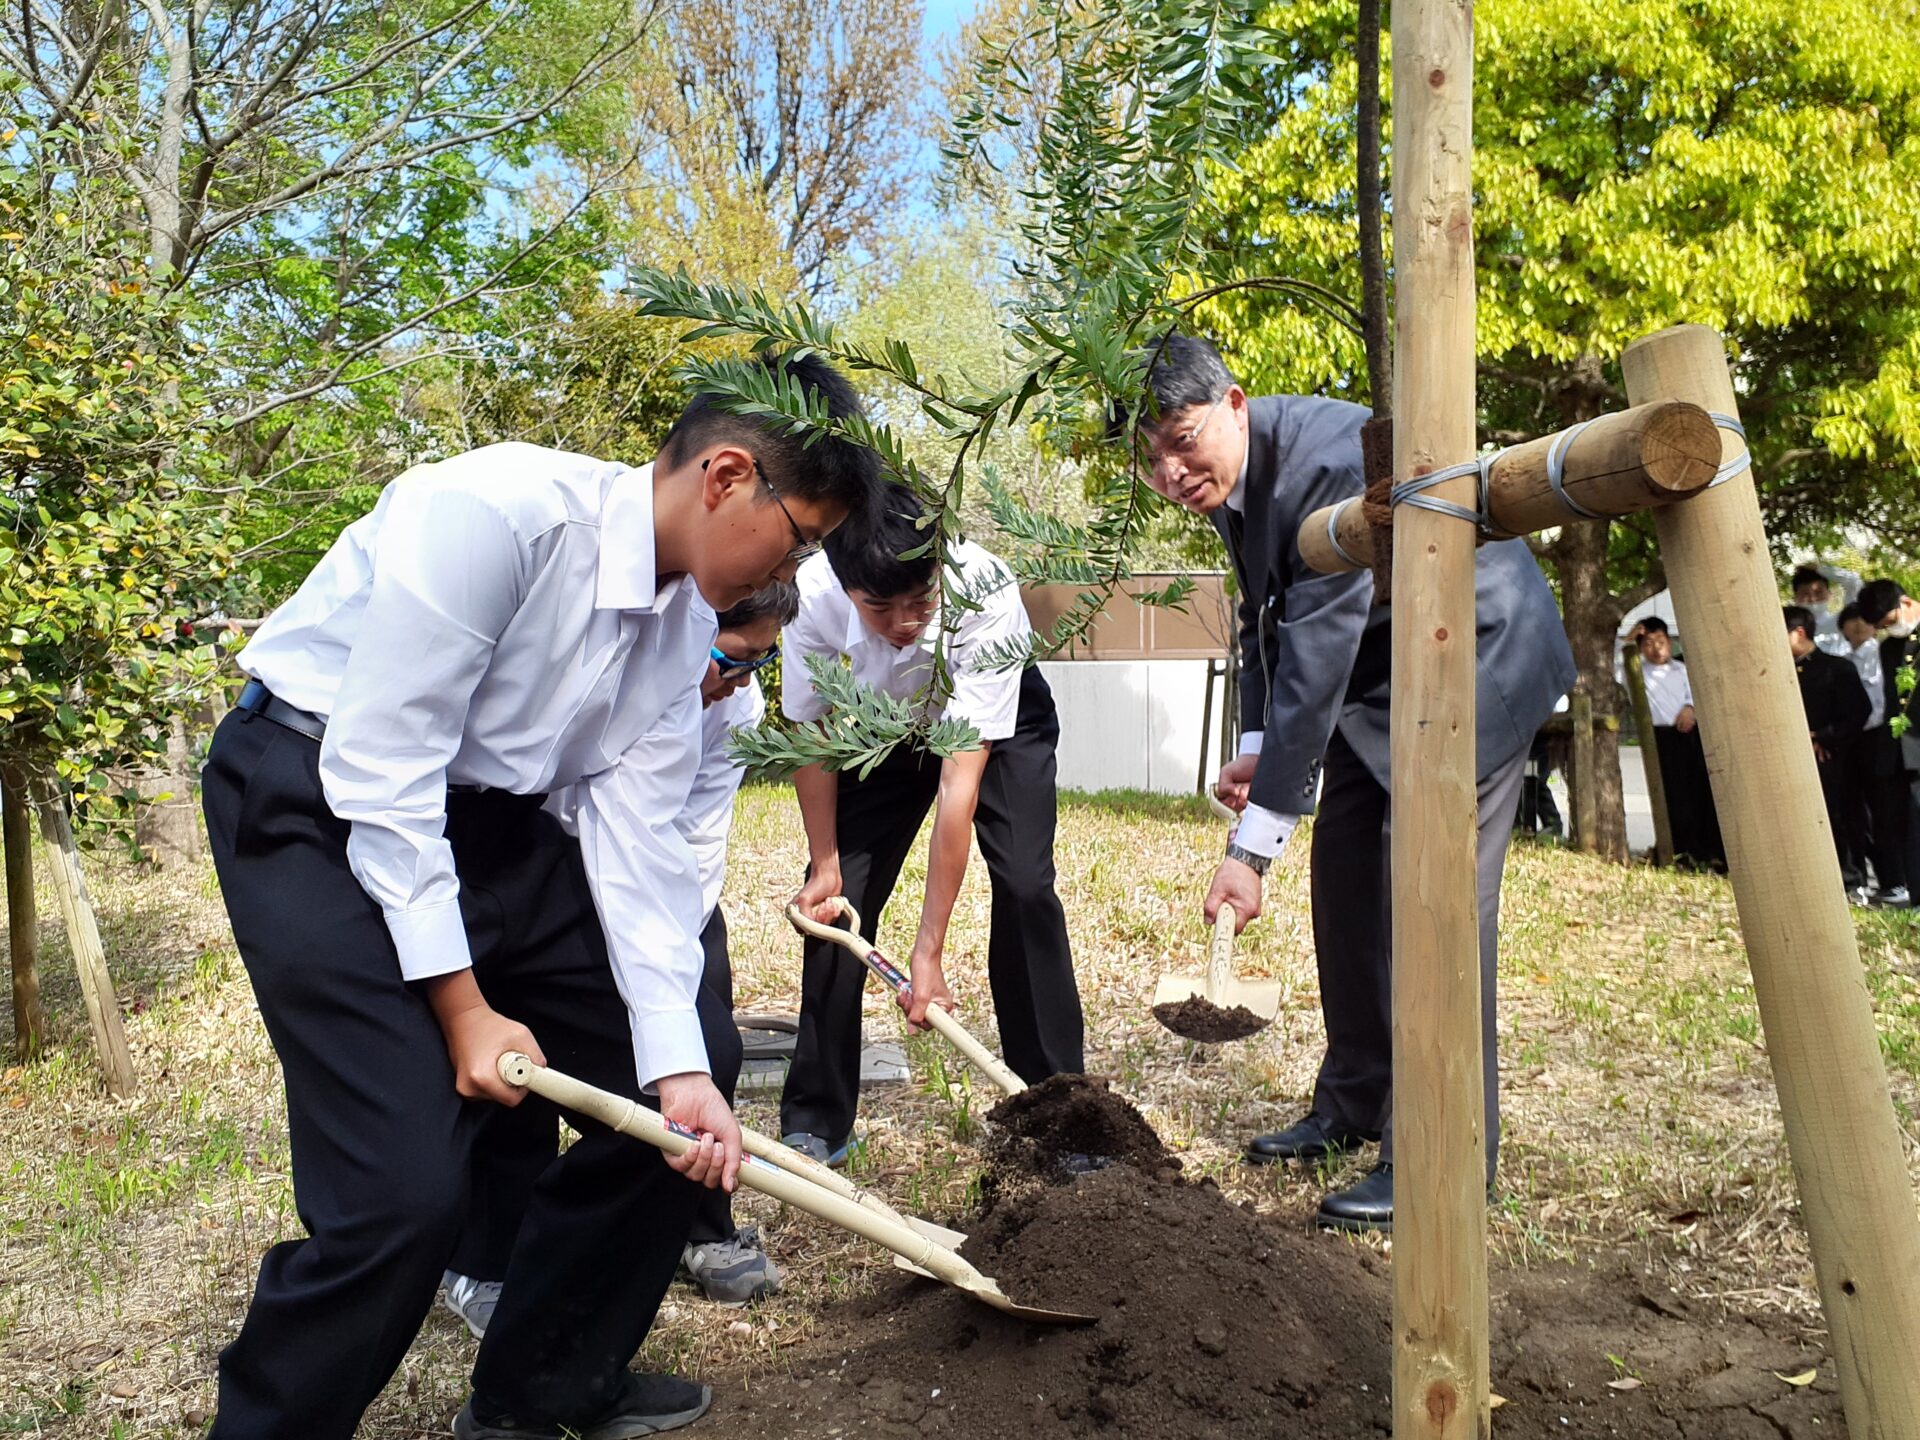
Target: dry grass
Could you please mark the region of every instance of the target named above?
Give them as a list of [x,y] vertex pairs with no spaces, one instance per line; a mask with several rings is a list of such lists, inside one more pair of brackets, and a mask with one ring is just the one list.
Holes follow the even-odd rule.
[[[105,857],[91,870],[143,1085],[138,1099],[118,1105],[100,1094],[88,1051],[84,1015],[55,923],[46,925],[46,989],[58,1040],[49,1056],[0,1078],[0,1137],[7,1177],[0,1203],[0,1435],[188,1437],[212,1405],[214,1356],[240,1320],[261,1248],[295,1233],[277,1072],[230,944],[209,871],[157,878]],[[1518,1264],[1628,1249],[1687,1292],[1818,1321],[1805,1245],[1729,893],[1723,881],[1610,867],[1559,851],[1516,844],[1505,890],[1502,1039],[1509,1117],[1493,1243]],[[1321,1044],[1306,905],[1303,843],[1269,884],[1269,917],[1242,944],[1243,967],[1283,979],[1289,999],[1277,1024],[1238,1046],[1196,1047],[1158,1028],[1146,1006],[1157,973],[1199,969],[1206,937],[1194,908],[1220,839],[1200,805],[1138,798],[1063,804],[1058,859],[1088,1014],[1090,1065],[1114,1078],[1194,1170],[1268,1210],[1304,1216],[1329,1177],[1246,1169],[1235,1158],[1245,1135],[1291,1121],[1309,1091]],[[742,1209],[763,1223],[791,1284],[774,1302],[747,1312],[718,1309],[677,1288],[648,1348],[650,1362],[699,1371],[755,1359],[766,1376],[781,1375],[780,1347],[805,1334],[825,1302],[868,1283],[880,1262],[869,1248],[748,1197]],[[926,1040],[914,1041],[914,1083],[873,1092],[863,1109],[865,1179],[901,1204],[937,1216],[962,1212],[974,1177],[973,1137],[992,1098]],[[803,864],[790,796],[751,788],[742,799],[727,898],[742,1007],[788,1009],[795,1001],[798,947],[778,916]],[[1903,1124],[1911,1137],[1920,1090],[1920,925],[1907,915],[1863,916],[1860,930]],[[463,1394],[472,1346],[463,1328],[437,1310],[362,1432],[377,1437],[442,1435]],[[984,976],[987,889],[976,867],[954,922],[949,971],[971,1027],[993,1034]],[[910,907],[895,905],[881,942],[901,954],[909,937]],[[873,993],[869,1025],[884,1034],[895,1021]],[[754,1101],[748,1119],[772,1129],[772,1103]],[[912,895],[925,877],[916,856],[901,884]]]

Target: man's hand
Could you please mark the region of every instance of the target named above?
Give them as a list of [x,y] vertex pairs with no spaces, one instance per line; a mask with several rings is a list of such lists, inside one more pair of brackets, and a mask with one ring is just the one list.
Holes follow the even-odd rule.
[[697,1071],[663,1077],[656,1083],[662,1116],[700,1135],[700,1142],[678,1156],[666,1156],[666,1164],[697,1184],[734,1193],[742,1157],[742,1135],[733,1112],[708,1075]]
[[917,945],[910,959],[910,990],[896,997],[912,1028],[923,1030],[930,1028],[926,1019],[929,1005],[938,1004],[951,1013],[956,1006],[946,984],[939,950],[929,950]]
[[537,1064],[546,1064],[543,1052],[527,1027],[498,1013],[486,1003],[469,968],[424,981],[425,990],[442,1030],[454,1074],[457,1093],[466,1099],[487,1099],[509,1107],[521,1104],[526,1092],[502,1079],[498,1069],[499,1056],[510,1051],[522,1051]]
[[1250,787],[1257,767],[1258,755],[1241,755],[1221,768],[1215,788],[1216,797],[1234,811],[1243,811],[1249,802]]
[[1681,733],[1692,733],[1697,723],[1694,707],[1689,705],[1681,709],[1676,717],[1674,728]]
[[1249,866],[1237,860],[1224,859],[1217,870],[1204,904],[1205,920],[1212,925],[1223,901],[1232,905],[1236,915],[1236,934],[1242,933],[1249,923],[1262,913],[1262,877]]
[[840,918],[842,911],[838,902],[842,892],[842,878],[837,859],[828,863],[815,863],[809,877],[792,902],[808,917],[820,923],[832,924]]

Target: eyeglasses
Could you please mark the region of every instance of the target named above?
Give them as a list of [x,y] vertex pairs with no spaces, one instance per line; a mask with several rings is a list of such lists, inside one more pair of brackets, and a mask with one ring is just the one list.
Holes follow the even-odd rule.
[[1162,460],[1170,457],[1183,459],[1191,455],[1215,414],[1229,397],[1224,393],[1212,403],[1197,423],[1190,429],[1161,444],[1144,441],[1140,447],[1139,459],[1142,467],[1150,470]]
[[[756,457],[750,457],[756,476],[778,505],[790,528],[796,543],[787,553],[787,560],[794,563],[802,562],[823,550],[823,541],[809,539],[802,531],[782,499],[778,490],[765,475]],[[701,468],[705,472],[711,459],[702,462]]]
[[723,677],[741,673],[750,673],[760,670],[780,658],[780,648],[777,643],[753,660],[743,660],[727,654],[716,645],[710,646],[710,657],[718,665],[720,673]]

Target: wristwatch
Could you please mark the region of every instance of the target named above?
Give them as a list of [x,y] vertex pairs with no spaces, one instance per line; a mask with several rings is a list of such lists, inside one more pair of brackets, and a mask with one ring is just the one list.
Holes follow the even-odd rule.
[[1262,877],[1266,874],[1274,857],[1258,855],[1230,841],[1226,848],[1226,857],[1246,865]]

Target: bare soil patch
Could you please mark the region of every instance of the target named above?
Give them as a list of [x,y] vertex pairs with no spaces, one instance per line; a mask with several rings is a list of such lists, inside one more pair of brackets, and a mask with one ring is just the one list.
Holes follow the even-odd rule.
[[1265,1028],[1269,1022],[1244,1006],[1221,1007],[1201,996],[1192,996],[1183,1001],[1156,1005],[1153,1009],[1154,1017],[1167,1029],[1190,1040],[1212,1043],[1235,1041],[1246,1038]]

